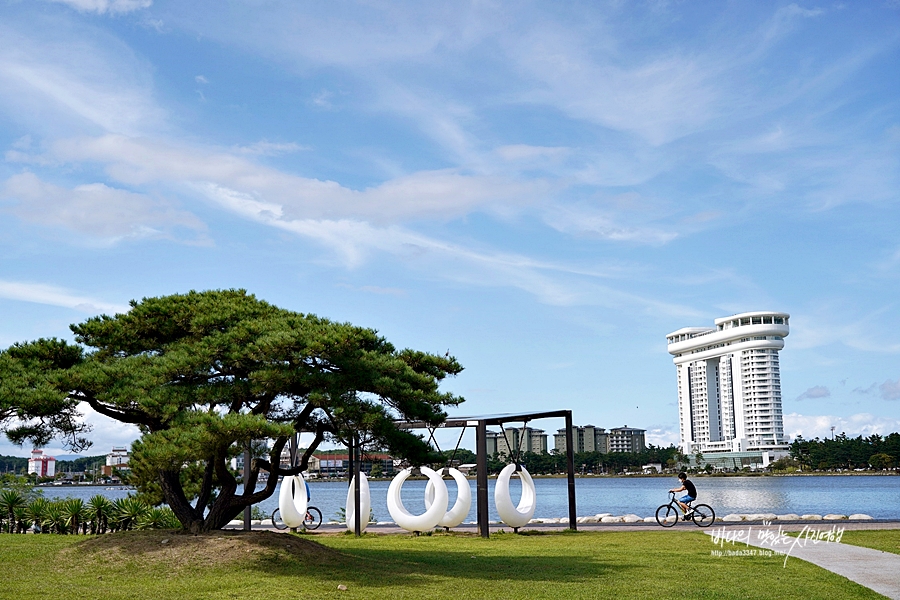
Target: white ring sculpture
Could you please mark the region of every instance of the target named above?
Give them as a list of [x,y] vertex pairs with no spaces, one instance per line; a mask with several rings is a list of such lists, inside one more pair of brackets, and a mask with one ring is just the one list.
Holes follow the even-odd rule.
[[[365,531],[369,521],[371,502],[370,492],[367,478],[364,472],[360,472],[360,532]],[[355,531],[355,515],[354,486],[355,478],[352,478],[349,487],[345,506],[346,524],[349,531]]]
[[389,512],[396,523],[402,528],[412,532],[423,532],[435,528],[447,512],[448,500],[448,491],[446,485],[438,473],[427,467],[420,467],[421,473],[427,476],[435,491],[433,502],[422,515],[414,515],[407,511],[401,499],[400,493],[404,482],[410,476],[412,469],[408,467],[397,474],[390,484],[387,497],[387,504]]
[[[460,471],[454,468],[449,468],[448,472],[454,479],[457,485],[457,498],[452,508],[448,510],[437,525],[448,528],[461,524],[471,509],[471,488],[468,481]],[[425,504],[426,508],[430,508],[434,502],[435,494],[435,487],[429,478],[425,492]]]
[[536,498],[534,482],[524,466],[520,467],[519,475],[522,485],[522,493],[520,501],[517,507],[513,506],[510,494],[510,478],[516,469],[516,465],[510,464],[501,471],[496,482],[494,495],[497,512],[501,520],[511,527],[518,528],[527,524],[533,516],[536,506]]
[[293,477],[287,476],[283,478],[279,495],[279,509],[282,521],[289,527],[296,528],[303,526],[307,509],[307,498],[305,482],[301,474]]

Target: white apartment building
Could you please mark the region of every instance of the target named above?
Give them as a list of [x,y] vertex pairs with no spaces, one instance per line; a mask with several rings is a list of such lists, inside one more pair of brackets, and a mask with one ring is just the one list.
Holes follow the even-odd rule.
[[784,338],[789,334],[789,314],[763,311],[744,313],[715,320],[715,327],[687,327],[667,335],[668,350],[676,364],[681,447],[684,454],[726,452],[766,452],[781,453],[787,450],[790,439],[784,436],[778,352],[784,347]]
[[129,461],[129,453],[127,447],[113,447],[111,452],[106,455],[106,466],[111,467],[127,466]]

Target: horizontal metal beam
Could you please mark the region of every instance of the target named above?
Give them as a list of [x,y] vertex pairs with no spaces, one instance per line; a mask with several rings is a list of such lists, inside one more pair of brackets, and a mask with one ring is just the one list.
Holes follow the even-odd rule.
[[[483,422],[486,426],[499,425],[510,422],[518,422],[549,418],[563,418],[571,414],[571,409],[561,410],[536,412],[500,414],[465,417],[449,417],[437,427],[442,428],[474,427]],[[401,429],[429,429],[433,427],[423,421],[396,420],[395,425]]]

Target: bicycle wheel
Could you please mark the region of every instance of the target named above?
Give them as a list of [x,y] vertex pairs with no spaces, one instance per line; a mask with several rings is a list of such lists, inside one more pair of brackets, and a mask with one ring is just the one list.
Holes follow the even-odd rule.
[[713,510],[710,506],[703,504],[699,504],[693,507],[693,513],[691,517],[695,524],[700,527],[709,527],[715,520],[715,514]]
[[655,515],[657,523],[661,526],[666,527],[672,527],[677,523],[679,510],[670,504],[659,506]]
[[308,506],[304,521],[304,527],[309,530],[314,530],[318,528],[322,521],[321,511],[317,508],[313,506]]
[[273,525],[276,529],[281,530],[287,529],[288,526],[281,520],[280,509],[276,509],[272,514],[271,518]]

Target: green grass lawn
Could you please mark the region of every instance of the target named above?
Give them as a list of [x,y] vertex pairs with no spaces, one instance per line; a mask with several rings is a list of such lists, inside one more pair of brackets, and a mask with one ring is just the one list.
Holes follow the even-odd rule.
[[361,598],[612,598],[618,599],[697,598],[723,599],[774,598],[881,598],[877,594],[846,579],[799,560],[784,561],[782,556],[714,557],[709,537],[701,532],[672,531],[616,532],[611,531],[528,535],[499,534],[487,540],[467,535],[366,535],[359,539],[343,535],[304,535],[268,534],[269,545],[248,545],[239,535],[193,537],[156,532],[134,532],[118,538],[109,535],[92,542],[76,536],[0,535],[0,566],[3,570],[0,598],[30,599],[133,598],[160,600],[175,598],[246,598],[250,599]]
[[890,552],[896,554],[900,554],[900,530],[862,530],[858,531],[844,531],[841,541],[842,543],[865,547],[886,552]]

